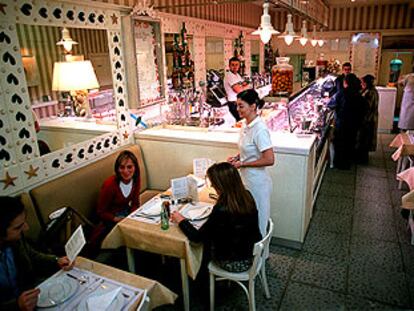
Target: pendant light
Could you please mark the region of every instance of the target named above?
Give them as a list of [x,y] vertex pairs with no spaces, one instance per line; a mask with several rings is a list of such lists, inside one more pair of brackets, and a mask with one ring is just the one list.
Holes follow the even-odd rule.
[[321,35],[323,31],[322,27],[321,29],[320,32],[321,30],[320,38],[318,40],[318,46],[321,47],[324,45],[325,41],[323,40]]
[[314,47],[316,47],[317,43],[318,45],[318,40],[316,34],[316,25],[313,25],[313,28],[312,37],[310,41],[311,45]]
[[301,33],[301,37],[298,39],[301,45],[304,46],[305,46],[308,41],[307,27],[306,24],[307,23],[306,20],[303,20],[302,23]]
[[66,53],[70,53],[72,49],[72,46],[78,44],[78,43],[71,38],[69,31],[65,26],[62,30],[62,39],[55,44],[58,45],[62,45]]
[[279,34],[279,32],[274,29],[271,23],[271,18],[269,14],[269,4],[266,0],[263,5],[263,14],[261,17],[261,23],[257,30],[256,30],[250,34],[255,35],[260,35],[261,41],[265,44],[269,42],[271,38],[271,36],[275,34]]
[[286,25],[285,30],[279,37],[280,38],[284,38],[285,43],[289,46],[293,43],[293,40],[297,37],[298,37],[294,31],[293,26],[292,20],[292,16],[293,15],[289,14],[287,16],[287,21]]

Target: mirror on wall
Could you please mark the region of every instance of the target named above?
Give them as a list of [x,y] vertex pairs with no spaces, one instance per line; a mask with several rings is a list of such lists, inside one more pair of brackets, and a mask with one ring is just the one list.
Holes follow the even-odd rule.
[[206,37],[206,70],[212,70],[223,71],[225,67],[224,58],[224,42],[223,38],[213,37]]
[[[17,24],[17,32],[21,50],[21,54],[32,108],[40,126],[37,130],[38,140],[43,142],[53,151],[81,142],[116,129],[116,114],[113,93],[113,87],[110,58],[108,47],[107,31],[95,29],[66,28],[64,33],[61,27],[35,25]],[[76,99],[70,96],[68,91],[57,91],[55,84],[51,82],[54,78],[53,70],[55,62],[90,61],[92,68],[91,73],[98,81],[88,87],[89,94],[82,100],[87,101],[89,112],[88,118],[76,116],[76,110],[74,106]],[[74,43],[70,46],[56,43],[61,41],[68,34]],[[92,122],[99,125],[91,131],[87,125]],[[86,72],[78,72],[77,78],[85,77]],[[77,99],[80,95],[76,94]]]

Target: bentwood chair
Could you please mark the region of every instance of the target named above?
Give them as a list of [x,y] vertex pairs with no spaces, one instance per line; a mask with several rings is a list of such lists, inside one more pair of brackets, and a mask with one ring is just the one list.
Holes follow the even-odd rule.
[[[253,263],[249,270],[239,273],[229,272],[221,268],[213,262],[211,261],[208,266],[210,278],[210,310],[214,311],[215,291],[215,281],[229,280],[235,282],[241,286],[247,296],[249,304],[249,311],[256,311],[255,298],[255,278],[260,273],[261,280],[265,291],[265,295],[268,300],[270,298],[270,294],[267,281],[265,269],[265,262],[269,253],[269,246],[274,226],[272,220],[269,219],[267,235],[260,241],[255,243],[253,250]],[[248,288],[242,282],[244,281],[248,282]]]

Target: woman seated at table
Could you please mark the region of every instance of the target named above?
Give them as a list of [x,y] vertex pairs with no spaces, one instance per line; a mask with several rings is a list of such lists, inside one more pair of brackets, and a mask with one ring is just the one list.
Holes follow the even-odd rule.
[[207,176],[218,195],[218,198],[211,214],[205,224],[198,230],[186,219],[178,212],[173,212],[171,217],[174,222],[178,223],[180,228],[191,241],[198,242],[204,242],[207,251],[211,251],[211,259],[224,269],[231,272],[239,272],[248,270],[252,263],[252,253],[254,244],[262,238],[259,228],[258,219],[258,214],[253,197],[244,187],[237,169],[229,163],[223,162],[211,166],[207,171]]
[[139,207],[140,185],[140,173],[137,159],[133,153],[127,150],[120,153],[115,162],[115,175],[111,176],[105,180],[101,189],[98,201],[97,210],[97,214],[101,222],[92,234],[90,239],[93,246],[98,247],[104,238],[117,223]]

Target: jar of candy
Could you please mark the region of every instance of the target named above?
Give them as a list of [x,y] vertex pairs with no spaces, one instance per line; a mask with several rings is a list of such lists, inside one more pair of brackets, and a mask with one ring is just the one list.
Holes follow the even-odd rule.
[[273,66],[272,71],[272,90],[273,94],[278,94],[285,93],[290,94],[293,90],[293,66],[289,64],[290,57],[276,57],[277,64]]

